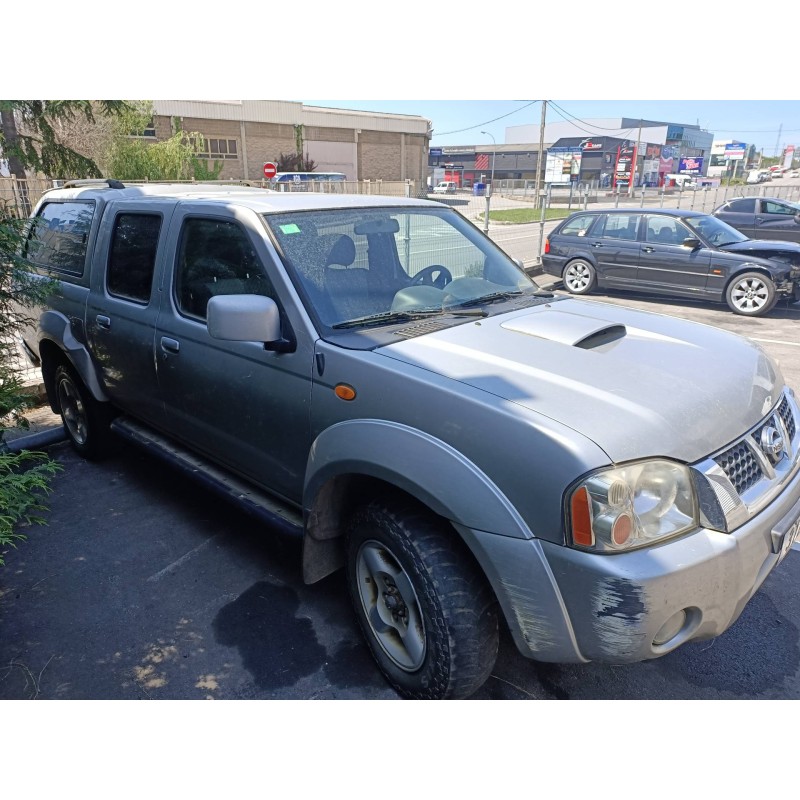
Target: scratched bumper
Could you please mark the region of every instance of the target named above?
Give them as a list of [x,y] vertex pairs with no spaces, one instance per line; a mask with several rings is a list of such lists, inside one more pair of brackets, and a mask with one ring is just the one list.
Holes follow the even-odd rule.
[[[782,535],[800,515],[800,472],[777,498],[758,515],[730,535],[705,529],[672,542],[624,554],[596,555],[538,540],[520,540],[472,531],[471,545],[492,583],[520,652],[533,659],[565,663],[595,660],[613,663],[635,662],[661,656],[689,640],[711,638],[724,632],[737,618],[779,560]],[[653,644],[663,626],[680,611],[686,612],[684,625],[665,643]]]

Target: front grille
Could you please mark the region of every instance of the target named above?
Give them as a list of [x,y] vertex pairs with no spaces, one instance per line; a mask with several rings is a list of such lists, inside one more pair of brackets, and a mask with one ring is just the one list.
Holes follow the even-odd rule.
[[785,395],[784,396],[780,405],[779,404],[778,412],[785,427],[790,440],[794,439],[796,430],[796,426],[793,414],[791,408]]
[[763,472],[758,462],[747,445],[742,440],[714,459],[726,475],[740,496],[763,477]]

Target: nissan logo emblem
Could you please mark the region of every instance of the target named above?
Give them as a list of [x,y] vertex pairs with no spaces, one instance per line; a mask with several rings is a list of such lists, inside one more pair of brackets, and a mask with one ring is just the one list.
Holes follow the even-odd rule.
[[777,429],[768,425],[763,428],[760,437],[760,446],[762,450],[772,463],[776,464],[781,460],[783,449],[783,438]]

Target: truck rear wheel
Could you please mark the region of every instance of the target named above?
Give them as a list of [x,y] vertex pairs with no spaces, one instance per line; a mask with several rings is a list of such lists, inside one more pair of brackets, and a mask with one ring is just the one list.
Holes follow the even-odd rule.
[[400,694],[411,699],[456,699],[470,696],[486,681],[494,665],[498,648],[499,634],[495,599],[484,577],[461,541],[435,516],[415,504],[387,504],[375,501],[358,510],[351,519],[347,539],[347,565],[348,583],[355,612],[372,653],[385,677]]
[[97,459],[107,452],[111,435],[109,428],[113,415],[108,404],[100,403],[93,398],[88,390],[72,368],[62,364],[55,369],[54,382],[58,406],[67,436],[74,449],[82,456],[88,459]]

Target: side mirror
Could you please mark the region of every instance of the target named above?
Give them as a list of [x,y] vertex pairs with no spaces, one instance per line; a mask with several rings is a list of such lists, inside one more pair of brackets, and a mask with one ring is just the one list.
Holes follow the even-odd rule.
[[213,338],[226,341],[245,341],[264,342],[266,349],[282,352],[293,349],[292,344],[282,338],[280,316],[278,305],[271,298],[259,295],[216,295],[207,302],[207,324],[209,333]]
[[682,246],[687,247],[693,250],[698,248],[702,245],[699,239],[691,237],[683,239]]
[[800,224],[800,213],[798,213],[794,215],[794,219],[795,223]]

